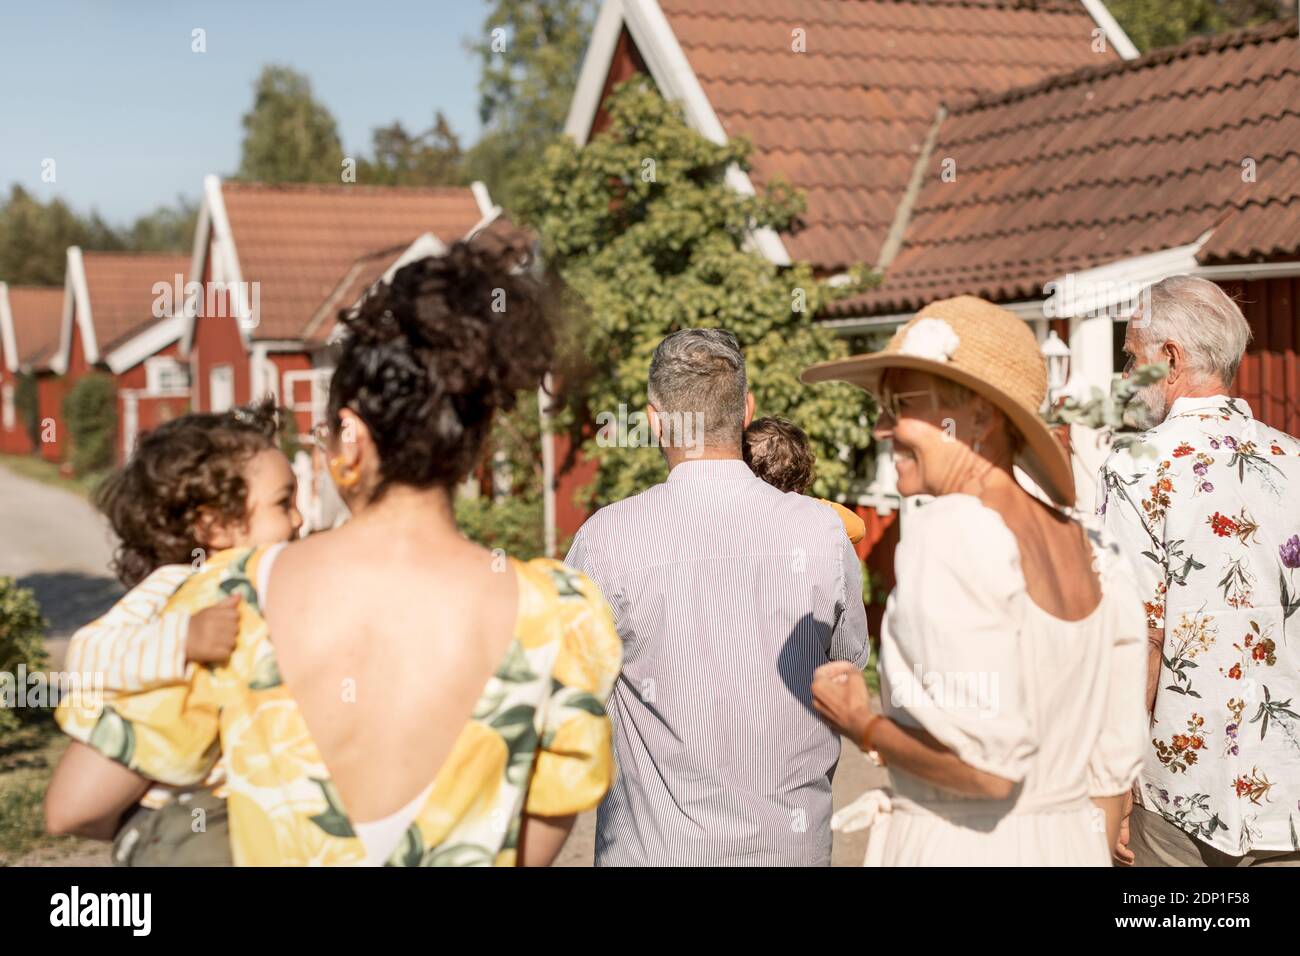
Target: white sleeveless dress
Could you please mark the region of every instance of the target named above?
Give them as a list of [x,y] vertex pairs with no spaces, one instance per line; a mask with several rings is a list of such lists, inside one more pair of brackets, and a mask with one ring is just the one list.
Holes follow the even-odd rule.
[[1007,801],[962,798],[893,767],[893,811],[879,848],[881,865],[1073,866],[1110,864],[1104,817],[1088,798],[1127,792],[1139,769],[1148,730],[1143,700],[1146,664],[1144,612],[1122,558],[1090,532],[1103,591],[1101,603],[1088,617],[1071,623],[1047,614],[1028,597],[1016,539],[997,513],[967,494],[939,497],[911,514],[896,556],[897,586],[889,600],[882,630],[880,665],[883,712],[900,724],[924,728],[969,765],[1020,784]]

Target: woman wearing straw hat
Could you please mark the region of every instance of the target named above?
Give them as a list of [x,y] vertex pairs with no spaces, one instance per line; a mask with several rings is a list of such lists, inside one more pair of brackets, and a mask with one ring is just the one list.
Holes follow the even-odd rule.
[[[1141,603],[1119,559],[1071,516],[1075,498],[1070,461],[1038,414],[1046,393],[1045,365],[1028,325],[1008,311],[978,298],[964,296],[932,303],[901,328],[883,351],[812,366],[803,375],[804,382],[847,381],[876,394],[881,410],[874,435],[892,441],[900,494],[934,496],[908,517],[896,556],[897,586],[890,597],[882,629],[880,658],[882,713],[874,713],[861,674],[842,661],[818,668],[812,687],[815,707],[828,722],[891,768],[894,789],[887,828],[872,835],[870,856],[884,865],[1106,865],[1118,831],[1120,803],[1139,769],[1146,728],[1143,707],[1145,625]],[[1033,494],[1016,481],[1016,465],[1038,488]]]

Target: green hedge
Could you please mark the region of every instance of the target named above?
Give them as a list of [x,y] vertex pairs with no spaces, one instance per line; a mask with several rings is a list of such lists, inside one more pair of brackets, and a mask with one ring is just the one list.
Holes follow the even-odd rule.
[[116,389],[112,379],[102,374],[90,374],[80,379],[64,399],[63,410],[66,424],[72,444],[71,462],[76,475],[83,476],[112,468],[117,429]]
[[15,406],[18,418],[29,436],[33,449],[39,445],[40,439],[39,405],[37,383],[34,375],[24,372],[17,375],[15,391]]
[[[28,589],[19,587],[13,578],[0,576],[0,675],[12,675],[12,679],[0,676],[0,681],[11,679],[16,682],[18,666],[24,664],[28,672],[40,670],[46,666],[44,635],[46,623],[33,593]],[[33,717],[33,710],[18,710],[0,706],[0,736],[13,732],[24,720]]]

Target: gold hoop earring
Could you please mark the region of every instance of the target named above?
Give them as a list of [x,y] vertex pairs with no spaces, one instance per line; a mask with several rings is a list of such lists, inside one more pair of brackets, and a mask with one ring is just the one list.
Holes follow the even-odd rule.
[[350,489],[358,484],[361,476],[359,468],[344,468],[342,456],[330,458],[327,465],[329,473],[336,486],[341,489]]

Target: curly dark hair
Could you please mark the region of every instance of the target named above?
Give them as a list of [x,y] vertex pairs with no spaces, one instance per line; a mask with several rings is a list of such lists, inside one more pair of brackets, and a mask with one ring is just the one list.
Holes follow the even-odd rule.
[[550,366],[554,350],[551,301],[542,284],[487,247],[458,242],[444,255],[424,258],[400,268],[389,283],[378,286],[357,308],[340,313],[344,331],[330,389],[328,412],[331,427],[338,431],[342,409],[349,408],[365,422],[379,451],[379,483],[371,498],[377,499],[394,484],[420,488],[455,486],[476,466],[496,410],[511,411],[521,389],[535,389]]
[[792,422],[778,418],[761,418],[753,421],[744,433],[743,457],[757,477],[785,492],[805,493],[813,484],[815,477],[815,458],[807,434]]
[[112,564],[114,573],[128,589],[165,564],[191,564],[196,550],[204,546],[195,537],[201,516],[210,515],[225,522],[245,519],[248,490],[243,474],[248,461],[259,452],[277,447],[279,420],[275,404],[269,401],[225,412],[188,414],[158,426],[141,437],[126,464],[106,478],[95,493],[95,505],[106,515],[119,541]]

